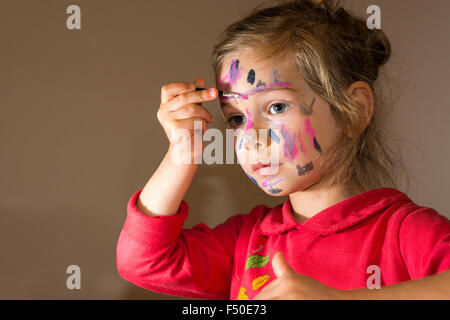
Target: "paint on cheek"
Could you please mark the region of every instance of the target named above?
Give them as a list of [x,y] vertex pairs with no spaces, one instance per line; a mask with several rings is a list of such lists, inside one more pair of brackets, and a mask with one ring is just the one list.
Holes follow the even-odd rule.
[[300,111],[306,116],[310,116],[312,113],[313,107],[315,102],[315,98],[314,97],[310,106],[307,106],[306,104],[302,102],[300,105]]
[[299,129],[298,133],[298,137],[300,149],[301,152],[306,155],[307,153],[303,140],[301,136],[301,130]]
[[304,124],[306,133],[310,136],[311,140],[312,143],[314,147],[318,152],[322,153],[322,151],[321,147],[318,142],[316,138],[316,133],[315,131],[311,126],[309,117],[305,122]]
[[273,194],[277,194],[283,191],[279,188],[273,188],[273,186],[286,179],[284,178],[280,179],[273,182],[271,180],[273,179],[271,178],[268,179],[262,182],[261,187],[269,187],[269,193]]
[[247,78],[247,82],[253,85],[255,81],[255,71],[252,69],[251,69],[248,74]]
[[251,119],[251,115],[249,111],[248,110],[248,109],[245,110],[247,117],[246,121],[246,126],[245,131],[247,131],[253,127],[253,123]]
[[242,148],[242,146],[244,139],[241,139],[239,145],[238,151],[240,151]]
[[269,134],[270,138],[278,144],[280,143],[280,139],[276,133],[271,129],[269,127]]
[[253,177],[249,176],[249,177],[253,183],[255,183],[257,185],[259,184],[257,182]]
[[306,175],[306,174],[314,169],[312,161],[303,166],[303,167],[297,164],[296,169],[297,167],[297,171],[299,177],[300,176]]
[[298,149],[296,143],[296,134],[290,135],[285,125],[283,124],[281,129],[281,133],[284,139],[285,144],[284,142],[283,148],[285,157],[289,159],[289,160],[293,160],[296,156],[298,152]]

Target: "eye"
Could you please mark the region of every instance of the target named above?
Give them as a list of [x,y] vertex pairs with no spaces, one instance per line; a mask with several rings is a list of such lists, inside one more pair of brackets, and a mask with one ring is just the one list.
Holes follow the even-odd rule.
[[241,115],[234,115],[236,116],[231,116],[227,121],[227,122],[232,128],[237,127],[245,123],[245,116]]
[[269,111],[272,114],[277,114],[282,113],[290,106],[284,103],[275,103],[271,105],[270,104]]

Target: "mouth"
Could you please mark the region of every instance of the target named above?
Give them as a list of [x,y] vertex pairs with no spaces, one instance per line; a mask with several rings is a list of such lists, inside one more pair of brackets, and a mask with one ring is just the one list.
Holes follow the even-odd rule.
[[269,163],[264,164],[262,163],[256,163],[251,166],[251,170],[255,173],[261,176],[273,175],[277,173],[282,164],[277,164],[277,165]]

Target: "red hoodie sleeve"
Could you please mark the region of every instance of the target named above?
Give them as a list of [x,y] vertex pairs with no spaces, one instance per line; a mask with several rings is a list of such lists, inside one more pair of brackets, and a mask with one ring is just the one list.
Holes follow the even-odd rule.
[[139,212],[136,206],[136,202],[142,190],[138,190],[130,199],[127,206],[127,216],[117,244],[116,259],[119,274],[126,280],[138,286],[161,293],[187,297],[207,299],[228,299],[230,287],[235,243],[245,215],[239,214],[231,217],[226,221],[212,229],[203,223],[197,225],[190,229],[183,229],[183,225],[188,216],[188,203],[182,201],[176,215],[152,217]]
[[409,274],[412,280],[436,274],[450,269],[450,221],[445,217],[437,213],[434,209],[423,207],[406,216],[401,224],[399,236],[400,244],[400,249]]

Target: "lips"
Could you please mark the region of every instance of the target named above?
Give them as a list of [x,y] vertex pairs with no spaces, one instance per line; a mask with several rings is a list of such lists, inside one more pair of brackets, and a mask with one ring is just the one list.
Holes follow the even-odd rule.
[[272,175],[277,173],[279,168],[281,165],[282,164],[274,165],[273,165],[270,163],[265,164],[261,163],[256,163],[251,166],[252,171],[257,174],[260,175]]

